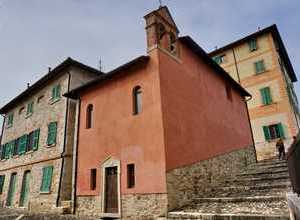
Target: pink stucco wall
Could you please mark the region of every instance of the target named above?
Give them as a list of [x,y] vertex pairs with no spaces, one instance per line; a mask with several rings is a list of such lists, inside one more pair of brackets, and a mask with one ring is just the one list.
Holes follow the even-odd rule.
[[[162,193],[166,192],[165,168],[165,158],[160,96],[159,81],[157,66],[157,56],[153,55],[148,64],[142,67],[130,70],[131,74],[126,74],[116,79],[93,88],[83,94],[81,98],[81,109],[78,154],[77,195],[100,195],[102,187],[101,165],[109,156],[121,161],[121,194],[136,193]],[[143,111],[138,115],[134,116],[132,113],[132,89],[138,85],[142,87],[143,95]],[[130,163],[134,163],[136,168],[136,186],[132,189],[127,188],[126,166]],[[85,112],[88,104],[94,104],[94,124],[92,129],[85,129]],[[90,169],[97,168],[97,185],[96,190],[90,190]]]
[[236,90],[232,90],[232,102],[227,98],[225,80],[186,47],[184,45],[180,45],[181,58],[179,62],[163,52],[159,53],[159,62],[163,118],[165,138],[166,156],[166,168],[169,170],[194,163],[198,161],[204,160],[252,145],[251,130],[247,115],[247,109],[243,99]]

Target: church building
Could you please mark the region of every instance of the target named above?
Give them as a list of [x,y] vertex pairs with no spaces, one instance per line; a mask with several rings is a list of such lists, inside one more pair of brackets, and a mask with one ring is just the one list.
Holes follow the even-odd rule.
[[210,58],[204,50],[189,36],[179,36],[179,30],[168,9],[164,6],[146,15],[147,53],[69,92],[64,96],[76,100],[78,120],[75,124],[76,132],[73,151],[75,180],[74,184],[75,212],[79,215],[90,215],[107,218],[138,219],[149,218],[156,219],[160,216],[165,216],[167,212],[184,205],[205,191],[207,187],[219,186],[225,178],[235,174],[248,164],[256,161],[246,101],[251,95],[226,72]]

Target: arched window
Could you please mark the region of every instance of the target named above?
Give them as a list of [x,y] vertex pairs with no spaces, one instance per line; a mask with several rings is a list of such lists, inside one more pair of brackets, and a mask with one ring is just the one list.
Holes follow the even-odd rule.
[[134,86],[133,93],[133,114],[136,115],[140,113],[141,113],[142,109],[142,90],[140,86],[136,86],[135,88]]
[[161,40],[166,32],[165,26],[163,24],[159,23],[158,26],[158,39]]
[[176,36],[172,33],[170,33],[169,37],[170,35],[170,51],[174,53],[176,52]]
[[92,127],[93,115],[93,105],[91,104],[89,104],[86,111],[86,128],[88,129]]

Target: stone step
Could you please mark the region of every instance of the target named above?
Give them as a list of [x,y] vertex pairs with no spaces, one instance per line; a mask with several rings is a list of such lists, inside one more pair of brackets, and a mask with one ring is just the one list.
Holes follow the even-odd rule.
[[289,173],[283,172],[281,173],[274,173],[266,174],[252,175],[236,176],[234,179],[238,181],[251,181],[264,180],[268,181],[270,180],[285,179],[289,180]]
[[288,174],[288,168],[279,168],[281,169],[271,170],[258,170],[250,171],[248,170],[239,174],[237,174],[237,177],[249,176],[256,175],[273,174],[281,174],[283,173]]
[[263,170],[272,169],[270,170],[281,168],[287,168],[287,165],[285,164],[277,164],[271,165],[265,164],[267,165],[250,165],[246,168],[244,169],[249,170]]
[[272,197],[260,196],[262,197],[247,197],[225,198],[201,198],[186,206],[177,211],[183,214],[187,213],[191,213],[195,214],[199,216],[204,215],[218,215],[222,214],[229,215],[258,215],[268,216],[273,215],[284,216],[288,216],[288,208],[286,199],[282,196]]
[[238,186],[220,187],[213,189],[209,190],[201,195],[202,196],[211,197],[220,196],[218,197],[235,196],[261,196],[266,195],[264,196],[269,196],[273,195],[273,196],[277,195],[285,196],[287,191],[291,191],[291,187],[290,183],[282,183],[278,184],[266,184],[262,185],[246,186]]
[[191,213],[185,212],[172,212],[168,214],[168,218],[166,218],[170,220],[175,219],[177,220],[186,219],[192,220],[190,219],[207,220],[288,220],[290,219],[288,215],[262,215],[232,214],[213,214],[201,213],[189,212]]
[[264,183],[262,182],[271,183],[281,181],[289,181],[289,175],[285,175],[287,174],[283,175],[277,175],[266,177],[250,177],[238,178],[227,181],[225,182],[230,183],[239,183],[243,184],[248,185],[259,183]]
[[287,161],[285,160],[281,160],[275,159],[277,160],[270,160],[260,161],[256,163],[250,164],[251,165],[255,165],[262,166],[267,165],[282,164],[286,164],[287,166]]
[[209,202],[220,203],[226,203],[231,202],[231,203],[250,202],[266,202],[281,201],[286,199],[286,196],[252,196],[246,197],[242,196],[244,197],[223,197],[205,198],[198,198],[194,199],[194,202],[199,203],[205,203]]

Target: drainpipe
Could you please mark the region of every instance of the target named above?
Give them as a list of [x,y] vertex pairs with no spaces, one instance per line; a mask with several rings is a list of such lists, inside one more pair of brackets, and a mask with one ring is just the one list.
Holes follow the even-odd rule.
[[78,150],[79,136],[80,118],[80,112],[81,100],[82,99],[78,98],[76,106],[76,116],[77,120],[75,126],[74,142],[73,151],[73,160],[72,183],[72,214],[75,214],[76,210],[76,198],[77,180],[77,173],[78,155]]
[[[236,55],[233,47],[232,50],[232,51],[234,59],[235,66],[237,74],[239,84],[241,82],[238,68],[237,63]],[[250,100],[252,97],[249,99]]]
[[1,114],[1,115],[3,118],[2,127],[0,139],[0,147],[2,145],[2,141],[4,132],[5,118],[6,118],[5,115]]
[[[65,157],[65,151],[67,139],[67,135],[68,121],[69,103],[69,98],[66,98],[66,104],[65,121],[64,135],[64,139],[63,152],[61,154],[62,161],[61,168],[59,184],[58,189],[58,194],[56,202],[56,207],[59,207],[60,196],[62,180],[63,175],[62,175],[64,167]],[[71,75],[69,71],[67,72],[68,76],[68,85],[67,92],[69,92],[70,88]]]
[[253,143],[253,147],[255,155],[255,161],[257,164],[257,155],[255,146],[255,142],[254,138],[253,131],[250,118],[249,112],[247,104],[248,100],[249,101],[253,98],[251,95],[249,99],[245,99],[245,103],[247,111],[247,116],[250,127],[251,133],[251,138]]

